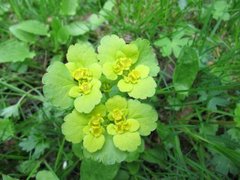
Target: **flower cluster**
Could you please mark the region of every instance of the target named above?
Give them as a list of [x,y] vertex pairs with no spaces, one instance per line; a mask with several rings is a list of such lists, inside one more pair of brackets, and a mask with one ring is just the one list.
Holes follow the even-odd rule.
[[[46,73],[43,78],[43,90],[46,98],[54,105],[63,109],[75,109],[64,118],[64,122],[62,126],[62,131],[67,141],[81,145],[85,157],[108,164],[124,161],[130,157],[135,155],[140,152],[144,142],[140,137],[149,135],[156,127],[157,113],[150,105],[142,103],[136,99],[145,99],[154,95],[157,85],[153,78],[159,71],[159,67],[154,53],[147,40],[139,39],[128,44],[122,39],[115,35],[112,35],[103,37],[98,48],[98,53],[96,53],[93,47],[88,43],[78,43],[69,47],[67,54],[67,63],[56,62],[49,66]],[[133,99],[127,99],[127,94]]]

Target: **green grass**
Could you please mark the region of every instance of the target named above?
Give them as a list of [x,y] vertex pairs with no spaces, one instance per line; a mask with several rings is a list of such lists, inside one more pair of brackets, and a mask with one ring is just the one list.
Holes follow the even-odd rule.
[[[240,172],[240,129],[236,125],[234,110],[240,101],[240,37],[240,2],[236,0],[228,1],[228,12],[230,16],[227,21],[214,19],[212,12],[215,1],[198,1],[188,0],[185,8],[181,10],[177,1],[134,0],[116,0],[114,7],[110,11],[104,8],[104,0],[93,1],[77,0],[78,4],[74,15],[67,15],[62,12],[60,0],[38,0],[34,1],[24,0],[2,0],[0,4],[0,44],[10,39],[17,39],[9,29],[12,25],[28,20],[36,20],[48,26],[48,36],[36,35],[36,42],[23,42],[36,54],[33,59],[28,58],[21,62],[0,63],[0,119],[10,119],[10,125],[14,132],[9,138],[3,139],[0,135],[0,173],[19,179],[33,179],[40,170],[48,170],[61,179],[79,179],[82,173],[80,169],[81,161],[73,150],[71,144],[66,141],[61,131],[61,126],[65,112],[55,108],[45,100],[42,90],[42,77],[48,65],[54,61],[66,61],[65,55],[69,45],[82,40],[87,40],[97,46],[103,36],[109,34],[116,34],[122,37],[128,42],[139,37],[148,39],[154,48],[161,70],[157,78],[158,86],[155,97],[145,101],[156,107],[159,114],[158,129],[145,139],[145,150],[136,161],[130,163],[126,162],[122,163],[116,179],[238,179]],[[189,90],[176,91],[173,84],[173,75],[179,59],[172,54],[168,56],[163,56],[162,49],[155,42],[165,37],[172,38],[180,31],[185,31],[184,36],[192,40],[191,47],[197,51],[200,62],[200,68],[196,78]],[[89,29],[77,35],[68,34],[64,27],[76,21],[86,24]],[[89,20],[90,15],[97,14],[102,11],[105,22],[94,21],[98,26],[93,29],[93,22]],[[188,92],[188,96],[182,99],[181,94]],[[81,26],[77,26],[76,32],[81,32]]]

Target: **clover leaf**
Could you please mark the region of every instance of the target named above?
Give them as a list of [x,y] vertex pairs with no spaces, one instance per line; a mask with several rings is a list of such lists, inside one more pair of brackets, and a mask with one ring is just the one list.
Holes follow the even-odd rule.
[[228,12],[228,7],[229,7],[227,2],[223,0],[219,0],[221,1],[217,1],[214,3],[213,10],[213,18],[217,20],[220,19],[225,20],[223,21],[228,21],[230,18],[230,14]]
[[167,37],[163,37],[163,36],[153,44],[157,45],[156,46],[161,48],[161,52],[164,57],[169,56],[173,53],[173,55],[177,58],[178,58],[181,51],[184,46],[188,44],[191,44],[191,42],[190,38],[186,37],[182,37],[184,36],[184,33],[180,33],[182,32],[178,33],[172,37],[171,38]]

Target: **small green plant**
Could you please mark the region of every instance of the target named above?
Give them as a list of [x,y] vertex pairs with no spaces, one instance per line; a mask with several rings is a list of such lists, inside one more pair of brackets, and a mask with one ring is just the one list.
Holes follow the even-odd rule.
[[240,70],[240,45],[239,32],[240,0],[216,0],[212,1],[188,0],[169,1],[143,0],[134,1],[126,0],[101,0],[97,1],[75,0],[7,0],[0,1],[0,75],[0,176],[2,180],[17,179],[51,179],[89,179],[93,180],[136,179],[239,179],[240,171]]
[[[48,71],[43,78],[45,96],[54,105],[66,109],[75,109],[64,118],[64,122],[62,126],[62,131],[67,140],[75,144],[81,143],[84,153],[93,160],[100,161],[105,164],[111,164],[123,161],[132,153],[136,152],[144,143],[140,136],[148,136],[156,127],[156,122],[158,118],[157,112],[149,105],[140,102],[140,101],[121,96],[124,91],[131,97],[137,99],[145,99],[153,96],[157,85],[153,77],[157,75],[159,71],[159,67],[157,61],[148,41],[143,39],[138,39],[128,44],[122,39],[115,35],[110,35],[102,38],[98,50],[98,54],[96,54],[93,47],[87,43],[78,43],[69,47],[67,54],[67,63],[56,62],[49,66]],[[109,93],[115,87],[116,91]],[[106,82],[108,82],[108,88],[106,88]]]

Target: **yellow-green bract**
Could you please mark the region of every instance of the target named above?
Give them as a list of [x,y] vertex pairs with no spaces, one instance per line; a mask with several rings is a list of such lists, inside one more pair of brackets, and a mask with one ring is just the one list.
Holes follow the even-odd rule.
[[106,164],[111,164],[125,160],[128,154],[137,150],[140,146],[142,142],[141,140],[141,136],[148,136],[156,127],[156,122],[158,117],[157,113],[150,105],[141,103],[137,100],[127,100],[127,99],[117,95],[107,100],[106,104],[101,104],[97,106],[88,114],[80,113],[75,110],[64,118],[64,122],[62,126],[62,131],[66,139],[67,140],[73,143],[82,143],[85,150],[92,154],[90,154],[90,158],[101,161]]
[[124,40],[115,35],[110,35],[102,38],[100,45],[98,48],[98,58],[103,68],[103,73],[107,79],[112,80],[118,81],[117,86],[121,92],[127,92],[129,96],[138,99],[145,99],[154,95],[155,93],[156,84],[153,78],[159,71],[159,67],[154,53],[147,40],[139,39],[130,43],[131,44],[126,44]]
[[129,100],[118,95],[125,92],[131,97],[137,99],[145,99],[154,95],[156,90],[157,85],[153,77],[157,76],[160,69],[157,63],[155,55],[148,41],[143,39],[138,39],[128,44],[122,39],[115,35],[109,35],[102,38],[98,47],[98,53],[96,53],[93,47],[88,43],[82,42],[70,46],[67,53],[67,63],[57,62],[51,64],[43,78],[43,90],[46,98],[54,105],[63,109],[74,110],[64,118],[64,122],[62,126],[62,131],[65,136],[66,140],[80,146],[79,151],[83,150],[84,157],[88,158],[108,164],[112,164],[135,158],[137,157],[144,147],[144,142],[141,137],[149,135],[156,127],[157,113],[150,105],[144,104],[137,100]]
[[43,78],[43,89],[45,96],[53,105],[66,109],[74,106],[77,111],[81,113],[90,113],[96,105],[100,103],[103,94],[100,89],[104,90],[106,86],[101,87],[102,83],[100,80],[106,79],[112,82],[111,84],[116,85],[121,92],[127,92],[129,96],[138,99],[146,99],[147,97],[151,97],[155,94],[156,84],[153,78],[157,75],[160,69],[157,63],[155,55],[148,41],[143,39],[138,39],[128,44],[126,44],[124,40],[115,35],[109,35],[104,37],[103,37],[98,48],[98,55],[90,44],[85,42],[75,44],[70,46],[67,53],[67,63],[57,62],[54,63],[49,66],[46,73]]
[[43,90],[45,95],[52,103],[54,105],[65,109],[71,107],[73,103],[77,111],[81,112],[88,113],[95,107],[95,105],[99,104],[102,97],[102,94],[100,90],[101,85],[101,81],[99,79],[101,76],[101,67],[98,63],[95,52],[93,48],[90,44],[86,43],[71,45],[68,50],[67,57],[68,63],[64,64],[60,62],[56,62],[49,66],[47,70],[48,72],[44,75],[43,80],[44,85]]

